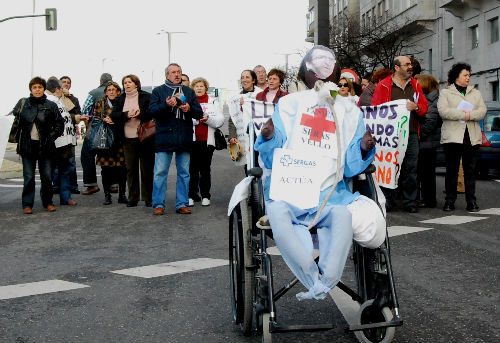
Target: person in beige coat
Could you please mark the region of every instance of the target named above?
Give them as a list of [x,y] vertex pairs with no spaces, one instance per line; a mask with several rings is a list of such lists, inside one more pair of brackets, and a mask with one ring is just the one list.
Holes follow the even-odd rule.
[[458,63],[453,65],[448,74],[449,87],[441,92],[438,103],[438,110],[443,122],[441,130],[441,143],[444,149],[446,161],[445,187],[446,193],[444,211],[451,211],[455,209],[454,203],[457,197],[457,180],[460,162],[462,157],[464,173],[466,206],[468,212],[479,212],[479,207],[477,203],[475,193],[475,174],[479,148],[482,140],[482,136],[479,121],[485,117],[486,107],[480,92],[473,87],[469,85],[470,81],[471,65],[464,63]]

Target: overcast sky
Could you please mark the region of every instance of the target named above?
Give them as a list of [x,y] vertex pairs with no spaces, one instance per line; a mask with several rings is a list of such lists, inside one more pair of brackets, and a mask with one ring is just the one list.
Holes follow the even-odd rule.
[[[36,14],[43,14],[46,8],[57,8],[58,16],[57,31],[45,31],[45,18],[25,19],[15,19],[0,23],[1,67],[2,72],[0,114],[9,112],[20,97],[29,95],[28,84],[31,77],[32,27],[34,21],[34,74],[44,77],[68,75],[73,79],[72,92],[83,102],[89,90],[98,86],[99,76],[104,71],[111,73],[114,79],[120,83],[125,74],[137,74],[143,85],[160,84],[164,82],[164,69],[168,62],[168,42],[166,34],[156,35],[162,29],[169,31],[184,31],[188,33],[172,35],[171,62],[177,62],[191,78],[202,76],[208,79],[211,85],[223,88],[238,89],[237,81],[242,70],[261,64],[268,70],[273,67],[285,64],[285,57],[281,54],[304,50],[312,45],[305,42],[308,0],[163,0],[109,0],[36,0]],[[33,0],[1,0],[0,5],[0,19],[12,16],[33,14]],[[289,66],[299,65],[300,55],[290,55]]]

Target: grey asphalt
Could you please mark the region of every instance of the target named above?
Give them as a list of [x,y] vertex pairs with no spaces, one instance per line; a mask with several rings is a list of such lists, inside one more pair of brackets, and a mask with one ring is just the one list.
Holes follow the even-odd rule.
[[[23,215],[20,203],[21,188],[0,188],[0,286],[56,279],[79,283],[91,287],[74,290],[5,300],[0,300],[0,342],[260,342],[257,336],[245,337],[232,322],[228,270],[226,266],[148,279],[110,273],[114,270],[199,258],[228,259],[228,234],[227,205],[234,186],[244,177],[242,168],[233,166],[226,151],[215,152],[212,166],[213,186],[211,207],[202,207],[197,202],[191,215],[175,214],[174,207],[175,170],[172,164],[168,184],[166,216],[155,216],[142,202],[137,208],[128,208],[115,202],[110,206],[102,206],[103,191],[90,196],[76,195],[77,207],[58,206],[55,214],[42,211],[38,194],[33,215]],[[499,275],[499,215],[467,214],[462,195],[453,214],[442,212],[440,208],[422,210],[418,213],[391,212],[388,217],[389,226],[431,227],[431,230],[394,237],[390,240],[394,272],[404,325],[396,329],[395,342],[500,342]],[[293,290],[278,302],[278,317],[284,322],[327,322],[332,320],[339,325],[339,330],[316,333],[293,333],[273,335],[274,342],[359,342],[353,334],[343,332],[342,327],[347,324],[331,298],[321,302],[296,302],[294,294],[304,289],[300,286]],[[478,202],[481,208],[499,208],[500,182],[490,179],[477,181]],[[419,221],[451,215],[480,216],[486,219],[459,225],[425,224]],[[276,284],[287,282],[291,274],[280,257],[273,257]],[[343,277],[347,283],[354,281],[349,260]],[[443,189],[443,177],[438,175],[438,190]],[[438,202],[441,207],[445,197],[438,191]],[[0,184],[17,184],[13,181],[0,180]]]

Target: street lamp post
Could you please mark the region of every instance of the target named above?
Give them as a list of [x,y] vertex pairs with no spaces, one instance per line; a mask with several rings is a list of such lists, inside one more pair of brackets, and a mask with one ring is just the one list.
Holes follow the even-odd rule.
[[296,53],[282,53],[279,55],[284,55],[285,57],[285,72],[288,73],[288,57],[291,55],[300,54],[295,52]]
[[171,37],[173,34],[177,34],[188,33],[186,32],[179,32],[167,31],[163,29],[161,29],[160,32],[156,33],[158,35],[163,34],[167,34],[168,36],[168,64],[170,64],[171,48]]

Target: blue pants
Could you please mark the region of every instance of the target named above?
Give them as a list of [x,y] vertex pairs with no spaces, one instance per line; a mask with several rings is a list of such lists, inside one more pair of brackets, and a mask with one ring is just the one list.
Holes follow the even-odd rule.
[[[167,181],[170,164],[174,153],[172,152],[157,152],[154,169],[153,194],[153,208],[157,208],[160,207],[165,208],[165,201],[167,189]],[[190,176],[189,172],[190,154],[187,152],[175,152],[175,157],[177,173],[176,196],[176,209],[188,206],[188,193]]]
[[[288,266],[301,282],[309,291],[297,294],[298,300],[309,299],[323,299],[327,294],[340,280],[353,238],[351,214],[346,206],[338,205],[326,206],[322,212],[315,226],[318,234],[320,256],[318,265],[313,260],[313,243],[311,235],[307,228],[312,221],[316,213],[310,214],[303,210],[298,209],[283,201],[266,202],[266,207],[273,233],[274,239],[283,258]],[[319,273],[322,275],[320,280]]]
[[34,204],[35,190],[35,175],[37,160],[38,162],[38,167],[40,175],[41,185],[40,195],[43,207],[47,207],[49,205],[53,205],[52,198],[53,194],[52,187],[52,174],[53,160],[46,156],[38,156],[38,142],[32,141],[32,155],[22,156],[23,172],[23,176],[24,182],[22,194],[22,205],[23,209],[28,207],[32,208]]
[[83,172],[83,178],[84,186],[87,187],[97,186],[96,161],[96,152],[91,150],[91,144],[89,138],[85,137],[84,140],[81,151],[81,161]]

